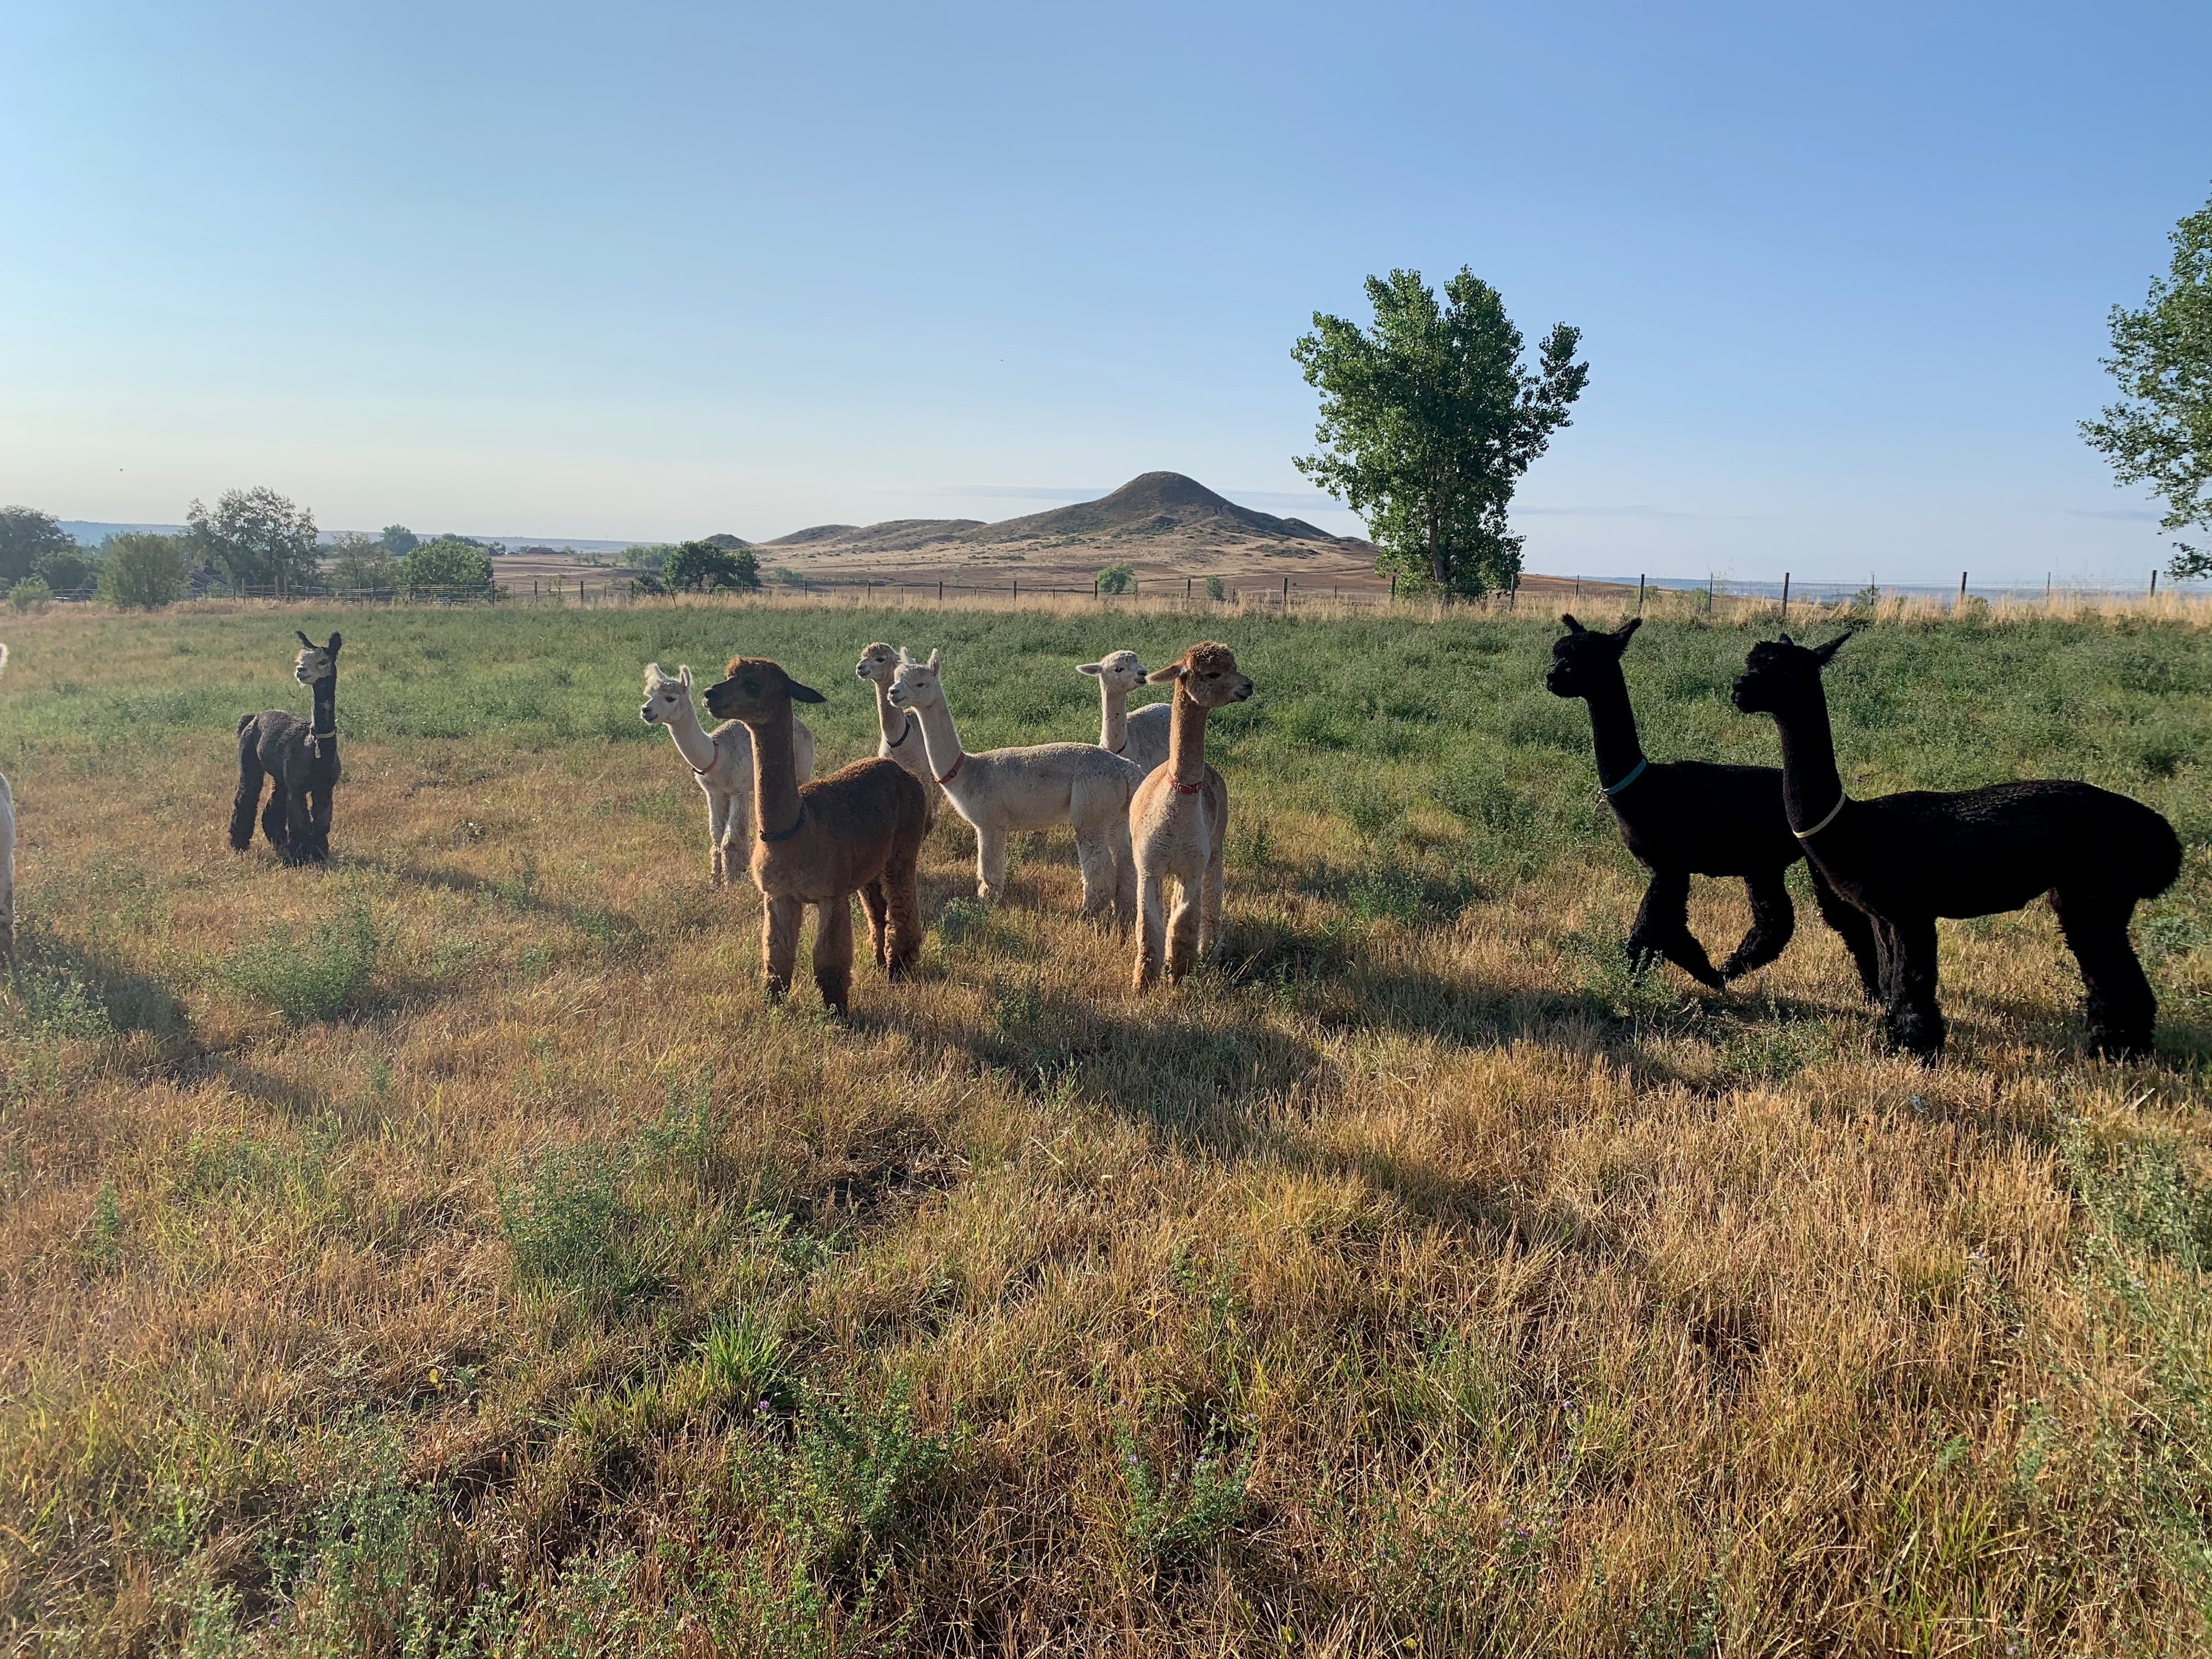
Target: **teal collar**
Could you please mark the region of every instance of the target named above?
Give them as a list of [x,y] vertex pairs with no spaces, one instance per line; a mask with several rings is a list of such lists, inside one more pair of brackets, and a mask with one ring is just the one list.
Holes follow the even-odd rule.
[[1609,799],[1626,790],[1643,775],[1649,764],[1648,757],[1641,759],[1626,777],[1610,787],[1601,786],[1601,793],[1602,796]]

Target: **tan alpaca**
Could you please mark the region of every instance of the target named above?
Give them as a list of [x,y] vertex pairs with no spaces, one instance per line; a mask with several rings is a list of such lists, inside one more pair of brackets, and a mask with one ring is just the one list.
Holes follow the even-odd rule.
[[[1253,682],[1237,670],[1233,653],[1224,644],[1200,642],[1149,678],[1154,683],[1173,681],[1169,758],[1141,782],[1130,805],[1131,840],[1137,868],[1140,941],[1133,982],[1140,992],[1153,983],[1161,971],[1164,939],[1166,976],[1172,983],[1215,945],[1219,934],[1229,801],[1225,783],[1204,757],[1205,728],[1210,710],[1249,697]],[[1178,884],[1173,915],[1164,916],[1165,884],[1171,878]]]
[[[750,738],[742,723],[729,720],[709,732],[702,726],[692,702],[691,670],[681,665],[675,678],[666,675],[657,662],[646,665],[641,719],[666,727],[681,757],[691,769],[708,803],[709,823],[710,881],[715,887],[739,878],[750,855],[753,781]],[[810,730],[794,716],[793,725],[796,774],[802,783],[813,775],[815,741]]]
[[885,642],[868,644],[861,654],[856,668],[857,677],[873,685],[879,731],[878,757],[893,760],[922,784],[928,805],[930,823],[933,825],[942,795],[931,768],[919,720],[911,710],[902,710],[890,703],[888,693],[895,679],[901,657],[897,650]]
[[729,660],[726,678],[708,689],[705,700],[711,714],[743,722],[752,739],[754,838],[749,869],[763,900],[763,948],[768,995],[779,1001],[788,991],[805,906],[817,907],[813,973],[825,1005],[842,1015],[848,1007],[853,953],[850,896],[859,890],[867,914],[875,959],[891,980],[899,980],[919,957],[921,932],[916,866],[928,815],[920,784],[895,763],[877,757],[858,761],[821,780],[800,784],[794,759],[793,701],[821,703],[823,695],[795,681],[773,661],[739,656]]

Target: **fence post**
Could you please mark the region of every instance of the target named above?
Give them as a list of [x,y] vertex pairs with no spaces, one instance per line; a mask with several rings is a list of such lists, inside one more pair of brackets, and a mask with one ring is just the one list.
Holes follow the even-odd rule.
[[1018,602],[1018,575],[1012,579],[1012,600]]
[[1282,579],[1282,605],[1283,614],[1287,617],[1288,599],[1288,591],[1291,580],[1286,576]]
[[1790,594],[1790,574],[1785,571],[1781,599],[1781,621],[1786,624]]
[[1094,599],[1101,598],[1100,579],[1094,575]]
[[1638,614],[1642,615],[1644,609],[1646,580],[1645,575],[1639,573]]
[[1391,573],[1389,596],[1391,601],[1395,602],[1398,584],[1398,574],[1395,571]]
[[1186,576],[1186,588],[1185,596],[1187,605],[1192,596],[1192,581],[1190,577]]
[[2153,568],[2150,576],[2149,597],[2154,599],[2158,574],[2156,568]]
[[1962,607],[1967,595],[1967,573],[1962,570],[1959,598],[1959,605]]
[[937,597],[939,603],[942,603],[944,593],[944,584],[941,579],[937,582]]

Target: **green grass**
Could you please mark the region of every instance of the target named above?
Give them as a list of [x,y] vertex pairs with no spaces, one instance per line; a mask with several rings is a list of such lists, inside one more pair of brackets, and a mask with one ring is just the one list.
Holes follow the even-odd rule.
[[[2077,982],[2044,908],[1944,928],[1951,1060],[1931,1073],[1883,1054],[1841,951],[1801,894],[1798,940],[1759,982],[1716,998],[1621,954],[1642,883],[1596,796],[1584,712],[1541,689],[1553,628],[1539,617],[1340,621],[768,606],[46,615],[13,619],[0,757],[18,799],[21,959],[0,996],[0,1650],[378,1655],[1121,1653],[2082,1653],[2203,1650],[2212,1604],[2212,633],[2141,620],[1884,622],[1847,645],[1828,677],[1840,753],[1855,793],[2073,775],[2140,796],[2174,819],[2188,849],[2181,883],[2137,917],[2163,1019],[2154,1061],[2107,1066],[2085,1053]],[[897,988],[864,969],[848,1024],[760,998],[757,909],[708,885],[701,797],[665,738],[638,720],[641,665],[773,655],[829,699],[808,710],[824,769],[873,750],[873,707],[852,665],[872,639],[944,651],[950,701],[969,747],[1096,735],[1096,687],[1073,666],[1118,645],[1163,661],[1205,633],[1231,642],[1258,692],[1208,730],[1233,798],[1225,951],[1179,992],[1133,998],[1126,943],[1077,920],[1066,836],[1020,845],[1008,905],[975,901],[970,838],[946,821],[925,849],[923,966]],[[223,845],[239,713],[293,706],[291,629],[346,631],[332,865],[318,872]],[[1626,659],[1651,754],[1772,763],[1773,729],[1724,701],[1754,629],[1655,620]],[[1692,918],[1721,946],[1746,925],[1739,890],[1701,883]]]

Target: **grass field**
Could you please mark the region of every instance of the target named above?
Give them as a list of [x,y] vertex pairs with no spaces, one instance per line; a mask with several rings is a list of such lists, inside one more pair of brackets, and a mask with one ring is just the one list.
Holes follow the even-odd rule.
[[[678,606],[608,611],[58,614],[10,621],[0,760],[17,796],[21,962],[0,1006],[0,1652],[237,1654],[2059,1654],[2203,1651],[2212,1599],[2212,631],[2125,619],[1885,623],[1850,643],[1829,677],[1854,792],[2077,775],[2139,795],[2173,818],[2189,849],[2181,883],[2136,921],[2163,1014],[2155,1063],[2109,1066],[2086,1054],[2076,978],[2046,908],[1945,927],[1950,1060],[1933,1073],[1881,1054],[1840,947],[1802,899],[1798,941],[1756,984],[1708,998],[1668,969],[1637,980],[1618,950],[1642,885],[1595,796],[1584,712],[1540,689],[1552,628],[1537,617],[1374,622]],[[948,812],[924,860],[925,967],[896,991],[864,969],[849,1025],[761,1000],[755,898],[709,890],[701,798],[668,739],[638,720],[640,666],[767,653],[817,685],[823,767],[872,750],[873,712],[851,665],[871,639],[939,647],[969,746],[1095,735],[1095,690],[1073,666],[1117,645],[1164,659],[1205,630],[1229,639],[1259,690],[1210,731],[1234,799],[1224,957],[1172,994],[1131,996],[1127,944],[1079,921],[1067,837],[1024,848],[1006,908],[974,902],[971,838]],[[345,768],[328,869],[295,872],[224,845],[239,713],[307,702],[289,675],[294,626],[346,629],[338,700]],[[1654,754],[1772,760],[1773,731],[1725,703],[1753,631],[1672,619],[1646,627],[1626,663]],[[1746,925],[1740,887],[1700,884],[1692,921],[1718,946]]]

